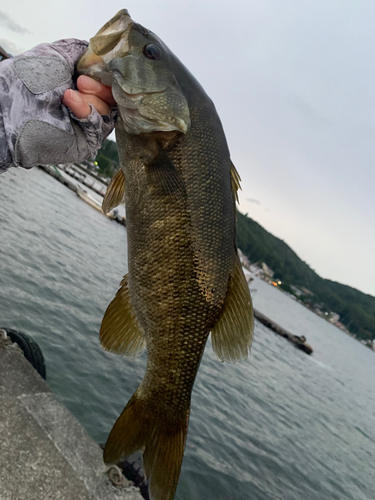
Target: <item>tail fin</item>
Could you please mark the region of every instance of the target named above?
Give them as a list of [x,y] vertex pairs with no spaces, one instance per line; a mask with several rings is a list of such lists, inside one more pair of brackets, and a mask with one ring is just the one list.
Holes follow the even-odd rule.
[[151,500],[173,500],[178,482],[186,440],[189,416],[189,410],[183,418],[171,420],[147,410],[147,403],[137,397],[137,391],[132,397],[113,427],[107,441],[104,452],[104,463],[117,463],[121,458],[129,455],[138,450],[143,450],[143,465],[149,484],[149,493]]

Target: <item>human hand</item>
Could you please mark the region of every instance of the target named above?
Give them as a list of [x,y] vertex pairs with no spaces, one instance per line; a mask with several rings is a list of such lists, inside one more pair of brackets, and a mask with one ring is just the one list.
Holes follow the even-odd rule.
[[90,104],[98,111],[100,115],[106,115],[110,113],[111,107],[116,106],[116,103],[112,95],[112,92],[110,87],[105,86],[99,82],[85,75],[81,75],[77,80],[77,84],[78,90],[67,89],[65,92],[62,99],[62,103],[70,109],[78,118],[83,119],[87,117],[91,112]]
[[88,158],[94,158],[103,141],[112,132],[116,120],[117,110],[110,89],[86,76],[80,76],[77,81],[78,90],[73,90],[75,65],[88,46],[87,42],[75,39],[65,39],[49,44],[41,44],[18,56],[1,62],[0,69],[0,99],[1,103],[0,130],[0,173],[13,166],[28,168],[38,165],[78,162]]

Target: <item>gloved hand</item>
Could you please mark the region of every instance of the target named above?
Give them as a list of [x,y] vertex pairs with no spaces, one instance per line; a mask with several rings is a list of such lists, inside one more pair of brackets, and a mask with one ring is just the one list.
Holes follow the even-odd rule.
[[66,39],[50,44],[42,44],[14,58],[0,62],[0,173],[11,166],[30,168],[37,165],[77,162],[87,158],[94,158],[103,141],[113,129],[117,112],[114,107],[108,115],[101,116],[91,103],[91,112],[86,118],[80,119],[60,101],[66,89],[75,88],[72,78],[75,63],[88,46],[87,42],[74,39]]

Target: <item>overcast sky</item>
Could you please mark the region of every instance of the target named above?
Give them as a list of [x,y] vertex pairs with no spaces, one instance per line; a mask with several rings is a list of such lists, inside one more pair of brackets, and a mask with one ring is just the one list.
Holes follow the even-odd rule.
[[158,34],[199,80],[215,103],[224,125],[233,160],[243,180],[239,208],[285,242],[321,276],[355,287],[375,296],[375,141],[375,64],[375,0],[234,0],[225,3],[219,0],[129,1],[126,5],[116,0],[110,2],[81,0],[58,2],[43,0],[17,0],[0,7],[0,44],[15,55],[40,43],[71,37],[88,39],[121,8],[128,8],[133,19]]

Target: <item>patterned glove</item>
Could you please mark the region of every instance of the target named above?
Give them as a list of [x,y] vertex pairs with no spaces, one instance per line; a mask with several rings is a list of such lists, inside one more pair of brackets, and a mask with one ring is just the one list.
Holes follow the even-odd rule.
[[113,131],[117,111],[113,109],[109,115],[102,116],[91,106],[91,114],[86,119],[79,119],[60,101],[66,89],[76,88],[72,80],[75,63],[88,46],[87,42],[74,39],[66,39],[50,44],[42,44],[14,58],[0,62],[0,173],[12,166],[28,168],[38,165],[77,162],[87,158],[94,158],[103,140]]

